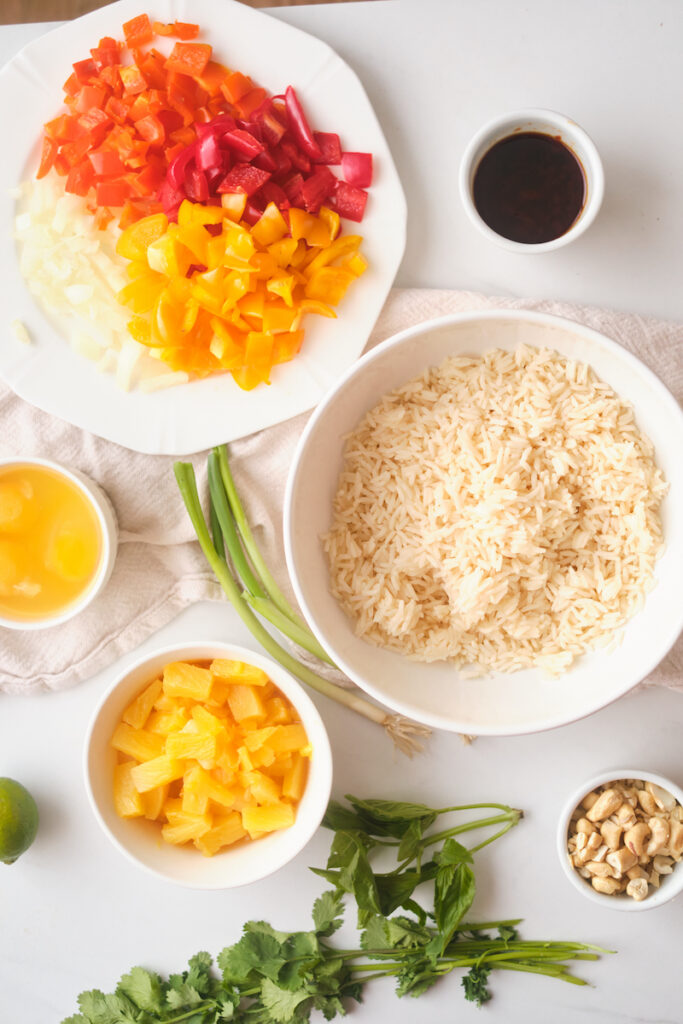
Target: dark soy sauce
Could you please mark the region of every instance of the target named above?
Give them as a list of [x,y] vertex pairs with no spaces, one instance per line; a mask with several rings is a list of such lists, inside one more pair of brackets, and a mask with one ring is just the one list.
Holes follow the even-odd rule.
[[482,158],[475,173],[473,188],[474,204],[479,214],[488,226],[499,235],[519,243],[538,244],[559,238],[571,228],[583,208],[585,197],[585,179],[582,166],[574,154],[560,139],[538,132],[519,132],[511,135],[494,144]]

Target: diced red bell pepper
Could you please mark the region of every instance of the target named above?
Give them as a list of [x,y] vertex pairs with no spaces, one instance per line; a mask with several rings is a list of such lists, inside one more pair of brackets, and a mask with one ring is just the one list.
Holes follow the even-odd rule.
[[148,84],[140,70],[134,63],[128,66],[119,68],[119,75],[125,91],[129,95],[135,95],[144,91],[148,88]]
[[341,157],[342,174],[345,181],[350,185],[359,187],[365,189],[371,185],[373,169],[372,157],[371,153],[345,152]]
[[114,39],[110,37],[103,37],[100,41],[97,48],[90,49],[91,56],[99,69],[108,66],[114,66],[120,62],[120,44]]
[[296,173],[288,179],[282,183],[282,187],[291,205],[296,206],[303,202],[302,191],[304,180],[300,173]]
[[136,130],[142,138],[149,142],[151,147],[157,147],[162,146],[165,140],[165,132],[164,127],[159,118],[152,114],[150,114],[139,119],[136,123]]
[[341,217],[358,222],[362,221],[368,196],[367,191],[342,181],[338,181],[333,203],[334,207]]
[[231,192],[242,192],[251,197],[271,178],[270,173],[248,164],[238,162],[230,171],[217,188],[218,193]]
[[180,22],[176,20],[174,23],[166,24],[155,21],[152,27],[155,34],[159,36],[174,37],[186,41],[194,39],[199,33],[199,26],[195,24]]
[[250,78],[239,72],[234,72],[229,74],[225,81],[221,86],[221,90],[228,101],[233,104],[237,103],[238,101],[253,89],[253,84]]
[[319,166],[314,173],[304,180],[301,190],[305,208],[309,213],[317,213],[324,202],[334,193],[338,183],[336,178],[326,166]]
[[245,119],[250,117],[252,113],[261,107],[267,96],[265,89],[259,87],[253,89],[238,101],[235,105],[237,111],[240,116]]
[[285,103],[288,116],[290,129],[298,145],[312,160],[320,161],[322,155],[320,149],[315,140],[297,95],[293,87],[288,85],[285,94]]
[[82,161],[70,169],[65,182],[65,191],[84,197],[86,196],[91,186],[94,182],[94,171],[89,163]]
[[129,107],[120,99],[114,96],[110,96],[106,102],[104,108],[105,112],[109,115],[116,124],[124,124],[127,119]]
[[255,113],[255,117],[261,125],[264,140],[268,145],[273,146],[277,145],[281,140],[286,130],[286,126],[277,116],[273,109],[272,104],[266,104],[260,111]]
[[247,160],[250,160],[264,152],[265,146],[253,134],[240,128],[236,128],[227,132],[222,135],[222,142]]
[[123,24],[123,29],[126,45],[130,49],[138,48],[152,41],[154,35],[148,14],[142,14],[128,21]]
[[277,170],[275,173],[280,177],[288,174],[292,169],[292,161],[282,149],[279,145],[275,147],[271,148],[270,152],[277,165]]
[[307,156],[299,150],[298,146],[290,139],[284,138],[280,144],[282,152],[286,154],[295,168],[300,171],[306,174],[310,173],[312,166],[311,162]]
[[115,151],[109,150],[99,150],[88,154],[88,158],[97,177],[118,177],[122,175],[126,172],[126,168],[119,155]]
[[209,195],[208,183],[205,174],[195,166],[189,166],[186,172],[184,184],[187,196],[191,201],[203,203],[208,199]]
[[205,132],[198,139],[196,146],[196,162],[199,169],[206,172],[218,167],[222,166],[222,155],[219,146],[216,134],[209,132]]
[[242,216],[243,220],[251,226],[257,223],[260,219],[264,210],[252,202],[247,202],[245,209]]
[[272,181],[267,181],[261,188],[259,194],[265,205],[273,201],[281,211],[287,210],[291,205],[286,193],[281,186]]
[[126,200],[130,198],[131,194],[130,186],[127,182],[114,181],[110,182],[101,182],[96,187],[96,201],[98,206],[118,207],[123,206]]
[[107,96],[107,89],[98,85],[84,85],[75,97],[74,110],[79,113],[87,113],[90,109],[95,108],[100,109],[104,107]]
[[321,158],[318,162],[328,165],[339,165],[342,161],[342,155],[340,139],[338,134],[334,133],[313,132],[314,138],[321,152]]
[[90,58],[77,62],[72,65],[77,80],[82,84],[87,84],[92,78],[97,76],[97,68],[94,61]]
[[165,213],[170,220],[176,220],[178,209],[181,203],[186,198],[184,192],[177,188],[167,179],[161,186],[157,198],[162,205]]
[[165,68],[169,71],[173,71],[193,77],[201,76],[211,57],[212,48],[209,44],[199,43],[177,42],[171,54],[165,63]]
[[254,165],[271,173],[275,173],[277,171],[278,167],[270,152],[266,149],[253,160]]
[[54,164],[59,147],[57,141],[45,133],[43,139],[40,162],[37,174],[38,179],[43,178],[50,170]]
[[67,97],[75,95],[80,90],[81,85],[74,71],[68,78],[63,85],[63,90]]

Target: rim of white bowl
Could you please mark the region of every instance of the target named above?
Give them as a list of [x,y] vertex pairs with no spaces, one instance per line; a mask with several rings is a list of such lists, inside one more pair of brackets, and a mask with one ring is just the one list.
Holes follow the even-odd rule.
[[636,912],[652,910],[676,898],[683,890],[683,861],[675,865],[671,874],[662,878],[659,888],[650,893],[643,901],[637,901],[623,894],[612,896],[596,892],[588,882],[569,864],[567,852],[567,838],[569,825],[572,814],[586,795],[599,786],[609,782],[633,779],[651,782],[667,790],[683,807],[683,790],[671,779],[656,772],[618,768],[612,771],[604,772],[589,779],[574,791],[565,802],[558,822],[556,845],[559,861],[565,876],[577,891],[593,902],[606,908],[620,912]]
[[[438,715],[422,711],[399,700],[390,700],[349,666],[342,653],[334,648],[318,625],[314,612],[308,603],[300,585],[292,546],[293,528],[292,505],[302,456],[327,408],[339,392],[353,379],[387,351],[420,334],[442,327],[472,321],[503,319],[524,320],[561,328],[579,334],[617,354],[646,378],[658,392],[662,403],[680,420],[683,430],[683,411],[672,394],[655,373],[629,351],[603,334],[578,322],[543,312],[514,309],[498,309],[455,313],[431,319],[405,329],[382,342],[363,355],[328,391],[309,418],[295,450],[286,484],[283,515],[283,530],[286,561],[295,597],[314,635],[339,668],[358,686],[385,707],[436,729],[466,734],[472,730],[471,723],[450,720],[446,722]],[[628,692],[652,671],[672,648],[683,629],[683,606],[681,606],[677,621],[656,655],[649,660],[646,669],[638,679],[632,681],[617,694],[606,699],[598,698],[584,711],[571,717],[556,716],[543,725],[501,730],[477,725],[477,735],[499,736],[524,735],[548,731],[586,718],[612,703]]]
[[[83,750],[83,766],[84,782],[89,804],[101,829],[114,846],[133,864],[155,877],[187,889],[210,891],[221,891],[244,886],[270,876],[288,863],[304,849],[320,826],[331,794],[333,774],[332,750],[326,728],[318,709],[301,684],[285,669],[276,662],[260,653],[225,641],[189,640],[157,647],[138,657],[119,673],[99,700],[88,725]],[[112,695],[128,677],[149,662],[161,657],[171,660],[175,657],[207,659],[209,655],[191,654],[194,649],[215,651],[215,657],[228,656],[263,669],[267,672],[277,688],[282,690],[300,714],[315,751],[315,769],[317,777],[322,780],[324,800],[320,799],[315,811],[305,823],[297,817],[288,831],[300,829],[300,841],[296,847],[266,870],[257,870],[238,881],[206,882],[186,882],[141,860],[111,831],[101,812],[91,781],[90,764],[93,734],[102,711]],[[228,863],[230,851],[224,851],[222,855]],[[308,730],[311,724],[316,735],[311,737]],[[201,864],[202,857],[197,850],[197,855]],[[304,723],[303,708],[307,719]]]
[[78,470],[53,460],[30,456],[13,456],[0,459],[0,473],[6,466],[40,466],[51,470],[70,481],[86,499],[95,513],[99,524],[102,548],[98,570],[90,584],[80,597],[59,614],[33,620],[17,620],[0,616],[0,627],[16,630],[31,631],[50,628],[65,623],[77,615],[93,602],[106,585],[113,571],[118,547],[118,527],[113,505],[103,489],[92,479]]
[[[464,208],[472,224],[486,237],[499,246],[517,254],[528,255],[540,254],[556,250],[569,244],[585,232],[595,219],[602,204],[604,193],[604,168],[597,148],[586,131],[570,118],[556,111],[542,108],[526,108],[494,117],[483,125],[467,144],[461,160],[459,172],[459,191]],[[583,170],[588,190],[588,174],[592,179],[586,200],[575,222],[563,235],[542,243],[522,243],[509,239],[492,229],[479,214],[472,196],[473,179],[481,159],[496,142],[534,122],[540,122],[563,134],[563,141],[578,160]],[[576,143],[587,159],[583,160],[575,148]]]

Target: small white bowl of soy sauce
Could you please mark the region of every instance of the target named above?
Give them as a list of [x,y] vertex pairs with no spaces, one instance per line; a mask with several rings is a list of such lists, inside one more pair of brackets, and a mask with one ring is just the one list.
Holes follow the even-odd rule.
[[594,220],[601,206],[604,190],[604,173],[598,151],[587,133],[568,117],[550,110],[528,109],[497,117],[482,127],[467,146],[460,166],[460,193],[468,217],[482,233],[500,246],[517,253],[536,254],[554,250],[568,244],[584,232]]

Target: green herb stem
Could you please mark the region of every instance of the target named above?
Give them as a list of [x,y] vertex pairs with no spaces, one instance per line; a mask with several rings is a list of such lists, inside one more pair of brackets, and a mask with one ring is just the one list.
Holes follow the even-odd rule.
[[259,576],[269,597],[285,616],[304,629],[308,628],[302,618],[294,611],[270,572],[261,554],[252,532],[231,473],[226,446],[222,445],[214,449],[219,463],[221,477],[229,505],[237,527],[251,562]]
[[334,667],[334,663],[329,657],[308,628],[299,625],[283,613],[277,605],[268,598],[255,596],[246,591],[242,595],[252,608],[296,644],[306,650],[320,660]]
[[211,568],[231,603],[254,637],[272,657],[295,676],[318,692],[359,713],[374,722],[385,726],[388,717],[387,712],[359,696],[355,692],[345,690],[320,676],[299,661],[276,641],[261,623],[246,602],[225,561],[220,558],[211,540],[199,499],[193,466],[188,463],[175,463],[174,470],[180,492],[197,535],[200,546]]

